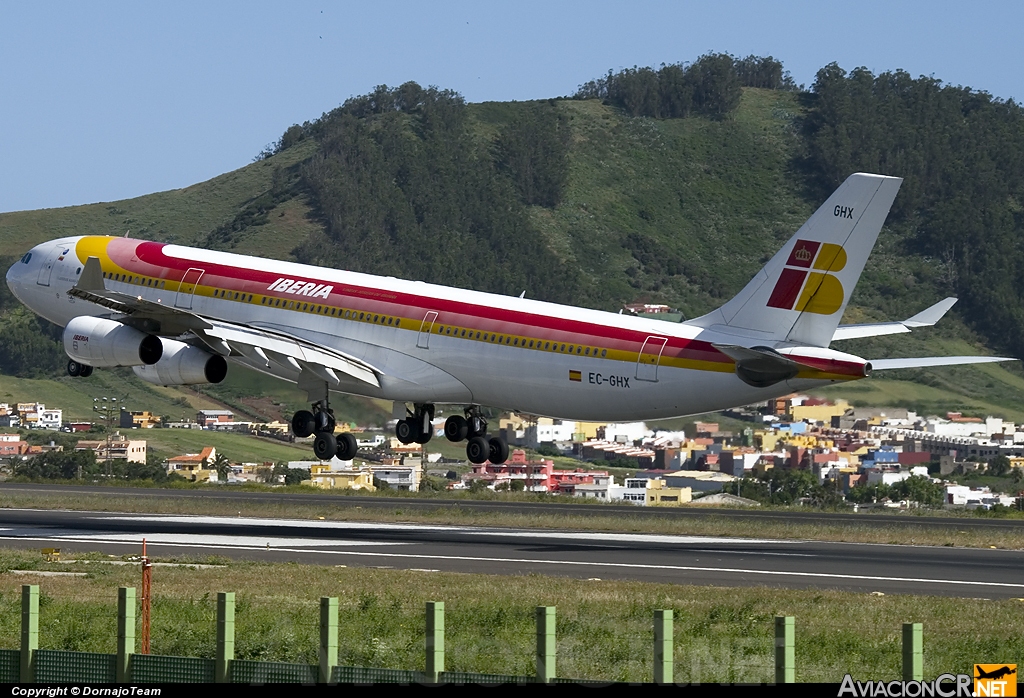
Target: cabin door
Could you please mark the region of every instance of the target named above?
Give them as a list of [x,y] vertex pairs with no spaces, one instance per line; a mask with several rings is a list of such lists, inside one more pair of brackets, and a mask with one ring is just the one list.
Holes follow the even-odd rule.
[[195,290],[200,280],[204,273],[204,270],[199,268],[189,268],[183,277],[178,289],[175,299],[175,307],[186,309],[192,309],[193,298]]
[[657,382],[657,378],[658,366],[667,341],[666,337],[649,336],[646,340],[642,348],[638,359],[636,371],[636,380],[643,381]]
[[417,348],[429,349],[429,341],[430,335],[438,314],[438,311],[427,311],[421,322],[421,325],[417,340]]

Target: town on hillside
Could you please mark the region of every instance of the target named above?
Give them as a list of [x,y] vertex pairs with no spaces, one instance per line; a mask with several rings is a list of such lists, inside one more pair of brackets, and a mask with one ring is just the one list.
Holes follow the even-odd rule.
[[959,413],[922,416],[906,409],[853,407],[840,398],[835,401],[795,394],[722,413],[718,421],[694,421],[675,431],[641,423],[590,423],[505,413],[498,421],[499,434],[513,448],[507,463],[471,465],[456,449],[444,449],[443,415],[434,419],[435,439],[425,445],[402,445],[391,433],[342,423],[337,430],[353,432],[361,451],[355,460],[238,462],[211,443],[189,453],[155,455],[144,435],[153,428],[227,432],[283,442],[297,442],[286,422],[238,421],[230,410],[199,410],[194,420],[173,421],[146,411],[100,410],[98,421],[63,420],[63,410],[38,403],[0,403],[0,446],[0,475],[36,479],[114,478],[223,484],[258,482],[270,485],[301,484],[316,488],[358,490],[534,492],[648,506],[797,504],[871,509],[954,508],[975,509],[1024,508],[1024,430],[1000,417],[966,417]]

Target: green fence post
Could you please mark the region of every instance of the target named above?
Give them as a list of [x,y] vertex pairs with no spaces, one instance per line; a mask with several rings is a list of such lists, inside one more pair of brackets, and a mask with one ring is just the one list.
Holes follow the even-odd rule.
[[795,618],[791,616],[775,616],[775,683],[795,683]]
[[215,681],[219,683],[229,682],[230,678],[230,663],[234,659],[235,625],[235,592],[219,592],[217,599],[217,636]]
[[319,683],[330,683],[332,672],[338,661],[338,597],[321,597],[320,602],[320,638],[319,661]]
[[536,677],[538,682],[549,683],[556,675],[556,608],[552,606],[539,606],[536,610]]
[[909,681],[918,681],[923,680],[923,627],[921,623],[903,623],[902,630],[903,679]]
[[39,585],[22,585],[22,594],[21,644],[20,651],[20,680],[24,683],[35,683],[35,653],[38,648],[39,592]]
[[654,610],[654,683],[659,684],[673,684],[674,676],[673,647],[673,610]]
[[445,631],[444,602],[426,602],[426,674],[430,681],[437,683],[440,673],[444,671],[445,649]]
[[130,682],[129,669],[130,656],[135,652],[135,646],[136,591],[135,587],[120,587],[118,591],[118,631],[116,669],[116,682],[121,683]]

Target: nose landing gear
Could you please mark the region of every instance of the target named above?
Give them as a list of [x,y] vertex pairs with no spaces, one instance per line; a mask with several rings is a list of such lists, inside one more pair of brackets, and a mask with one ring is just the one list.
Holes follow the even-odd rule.
[[91,375],[93,371],[93,367],[89,365],[83,364],[72,359],[69,359],[67,366],[67,372],[70,377],[87,377]]
[[465,417],[458,415],[452,415],[445,422],[444,431],[446,438],[450,441],[456,443],[468,439],[467,448],[467,457],[471,463],[480,464],[489,461],[494,464],[502,464],[507,460],[509,453],[508,445],[499,437],[487,437],[487,422],[479,412],[478,408],[474,406],[465,409]]

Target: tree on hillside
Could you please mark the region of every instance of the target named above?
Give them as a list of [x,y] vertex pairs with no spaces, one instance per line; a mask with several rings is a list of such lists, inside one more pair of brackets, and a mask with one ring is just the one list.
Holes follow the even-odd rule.
[[76,451],[72,450],[64,451],[52,450],[17,463],[13,466],[13,475],[35,479],[57,479],[70,480],[99,474],[100,469],[96,461],[95,454],[92,450]]
[[221,453],[218,452],[213,461],[212,467],[217,473],[218,477],[218,481],[223,483],[227,482],[231,468],[229,459]]
[[605,76],[582,84],[573,97],[577,99],[599,99],[618,107],[631,116],[643,116],[657,118],[680,118],[695,114],[722,120],[738,107],[743,86],[773,89],[793,89],[792,80],[779,61],[771,57],[760,58],[755,56],[739,59],[725,53],[710,53],[701,56],[690,64],[663,64],[659,70],[649,67],[635,67],[615,73],[611,71]]
[[552,101],[532,106],[520,112],[503,128],[494,145],[495,159],[498,170],[508,175],[519,193],[520,198],[525,204],[555,207],[560,201],[569,176],[569,161],[568,152],[570,135],[568,125]]
[[[557,301],[571,300],[577,283],[575,272],[560,265],[543,237],[532,225],[511,181],[497,171],[490,152],[470,134],[464,100],[455,93],[408,83],[396,89],[381,87],[369,95],[352,99],[323,118],[313,130],[318,140],[318,151],[302,169],[302,177],[325,224],[326,234],[313,236],[294,251],[299,261],[377,274],[393,275],[461,287],[517,295],[526,288],[532,297]],[[548,170],[535,168],[522,176],[532,192],[550,201],[560,179],[558,162]],[[557,124],[540,132],[554,131],[553,143],[557,145],[562,137]]]
[[863,67],[847,73],[834,62],[818,71],[813,87],[814,99],[803,128],[806,172],[818,198],[824,198],[853,171],[877,172],[905,178],[886,225],[900,229],[905,253],[929,255],[940,293],[960,296],[959,313],[994,343],[1024,357],[1024,244],[1024,218],[1019,211],[1024,197],[1024,111],[1016,102],[996,100],[987,93],[946,85],[930,77],[913,78],[902,70],[875,75]]
[[987,470],[987,474],[988,474],[998,477],[1002,477],[1006,475],[1010,472],[1012,466],[1008,457],[1004,455],[1000,455],[994,457],[988,461]]

